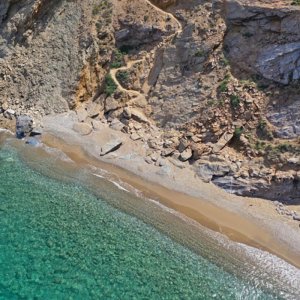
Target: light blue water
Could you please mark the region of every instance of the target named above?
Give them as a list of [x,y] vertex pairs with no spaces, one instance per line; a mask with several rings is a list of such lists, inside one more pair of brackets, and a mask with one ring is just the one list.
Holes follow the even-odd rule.
[[235,275],[206,258],[195,253],[164,234],[161,230],[144,222],[132,214],[125,213],[110,204],[108,198],[114,199],[113,204],[124,201],[119,191],[114,191],[108,183],[102,183],[103,196],[96,196],[83,187],[77,180],[64,181],[48,177],[34,170],[21,160],[16,150],[10,146],[0,146],[0,299],[275,299],[279,298],[279,291],[267,289],[268,285],[257,287],[241,276]]

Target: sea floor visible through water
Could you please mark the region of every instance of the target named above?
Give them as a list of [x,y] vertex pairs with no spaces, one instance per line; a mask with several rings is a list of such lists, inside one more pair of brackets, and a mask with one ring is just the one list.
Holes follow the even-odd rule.
[[0,139],[0,299],[296,299],[300,293],[300,271],[282,260],[270,254],[229,240],[220,234],[213,232],[152,200],[141,197],[118,181],[112,182],[108,180],[109,176],[103,170],[92,168],[80,168],[59,151],[45,147],[37,149],[3,135]]

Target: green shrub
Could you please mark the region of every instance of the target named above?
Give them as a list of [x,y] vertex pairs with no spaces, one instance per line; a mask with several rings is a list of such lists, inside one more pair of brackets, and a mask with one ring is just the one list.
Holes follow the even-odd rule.
[[117,87],[116,83],[115,83],[110,74],[108,74],[105,78],[105,94],[108,96],[110,96],[116,91]]
[[228,85],[230,77],[230,76],[228,73],[224,78],[224,79],[219,86],[220,93],[221,92],[223,93],[228,91]]
[[127,83],[129,78],[129,73],[126,71],[119,71],[116,76],[118,80],[119,81],[125,83]]
[[239,139],[243,132],[244,132],[244,128],[242,127],[236,127],[234,133],[234,137]]
[[206,55],[204,54],[206,54],[204,50],[199,50],[195,53],[195,57],[202,57]]
[[230,100],[230,101],[232,108],[237,108],[239,106],[240,102],[240,98],[236,95],[231,95]]
[[258,129],[262,130],[262,131],[266,128],[267,124],[266,120],[265,120],[261,118],[259,121],[258,125]]
[[110,66],[112,67],[110,68],[118,68],[122,67],[123,63],[123,58],[124,54],[118,49],[114,52],[113,57],[113,59]]

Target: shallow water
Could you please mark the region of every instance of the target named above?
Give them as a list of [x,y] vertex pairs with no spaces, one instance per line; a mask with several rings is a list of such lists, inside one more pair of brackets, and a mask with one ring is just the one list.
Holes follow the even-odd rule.
[[[94,176],[90,170],[78,170],[74,165],[61,161],[56,154],[45,154],[39,157],[41,153],[32,148],[13,142],[4,142],[0,148],[0,299],[214,299],[297,299],[297,282],[292,284],[293,277],[299,275],[295,268],[270,255],[242,245],[234,245],[219,235],[212,236],[203,229],[153,202],[136,196],[118,188],[105,179]],[[252,259],[257,256],[270,266],[266,270],[259,260]]]

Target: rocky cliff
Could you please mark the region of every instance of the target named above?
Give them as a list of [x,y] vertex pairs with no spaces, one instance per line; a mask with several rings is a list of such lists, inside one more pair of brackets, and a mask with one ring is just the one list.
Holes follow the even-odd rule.
[[114,44],[111,7],[109,3],[90,0],[84,1],[70,1],[54,0],[50,1],[38,0],[23,0],[17,1],[5,0],[0,3],[0,73],[1,79],[0,86],[1,102],[4,107],[9,107],[17,112],[29,112],[37,117],[40,115],[64,111],[75,107],[78,101],[89,100],[96,95],[104,79],[106,66],[111,56],[111,49]]
[[211,181],[230,192],[245,195],[276,199],[290,203],[300,203],[300,110],[299,88],[300,72],[300,6],[292,5],[292,1],[202,0],[86,0],[78,1],[56,0],[49,1],[35,0],[4,0],[0,5],[0,102],[2,106],[2,119],[6,120],[19,113],[28,113],[38,119],[43,115],[73,109],[77,110],[80,130],[95,131],[100,122],[127,133],[138,143],[142,142],[147,151],[146,161],[150,164],[164,165],[163,161],[167,160],[181,167],[192,167],[198,176],[207,182]]

